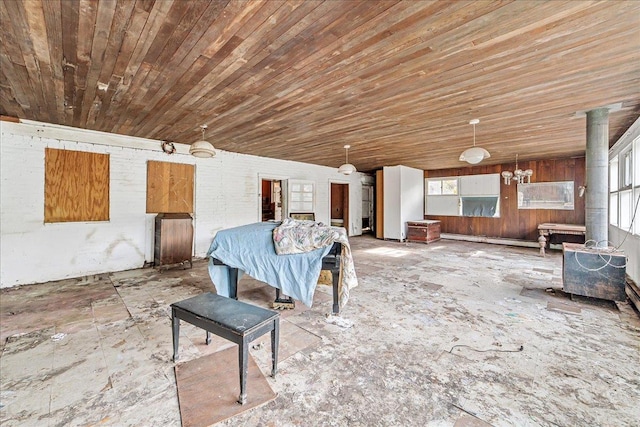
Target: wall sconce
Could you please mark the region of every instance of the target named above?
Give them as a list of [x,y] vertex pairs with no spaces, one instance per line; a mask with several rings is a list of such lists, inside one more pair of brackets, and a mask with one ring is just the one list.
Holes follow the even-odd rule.
[[205,124],[200,126],[202,130],[202,140],[194,142],[189,149],[189,153],[194,156],[204,158],[210,157],[214,157],[216,154],[214,147],[211,143],[205,140],[205,130],[207,129],[207,125]]
[[516,153],[516,166],[514,172],[506,171],[502,171],[501,176],[503,177],[505,185],[510,185],[511,180],[515,180],[519,184],[524,183],[526,178],[527,183],[530,183],[531,177],[533,175],[533,171],[531,169],[523,170],[518,167],[518,156]]

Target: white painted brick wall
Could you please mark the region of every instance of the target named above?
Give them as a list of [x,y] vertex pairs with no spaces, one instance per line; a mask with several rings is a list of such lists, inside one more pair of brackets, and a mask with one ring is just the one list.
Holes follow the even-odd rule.
[[[350,183],[350,235],[361,235],[361,173],[346,177],[337,173],[338,169],[221,151],[212,159],[200,159],[188,155],[188,146],[176,143],[177,153],[169,156],[162,152],[158,141],[77,129],[34,122],[18,124],[0,121],[0,287],[5,287],[142,267],[146,261],[153,261],[154,214],[146,214],[146,164],[148,160],[188,163],[196,165],[194,228],[195,234],[194,255],[203,257],[218,230],[259,221],[259,176],[309,180],[316,182],[316,219],[329,224],[330,182]],[[110,220],[103,222],[64,223],[44,224],[44,151],[46,147],[110,154]]]

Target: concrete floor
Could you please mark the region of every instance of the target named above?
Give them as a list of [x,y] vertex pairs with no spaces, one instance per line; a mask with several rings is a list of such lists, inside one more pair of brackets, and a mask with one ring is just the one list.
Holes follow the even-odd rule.
[[[273,401],[228,420],[218,425],[275,426],[640,426],[640,319],[628,303],[616,304],[582,298],[572,300],[561,292],[562,258],[558,250],[541,259],[537,249],[448,241],[425,244],[388,242],[364,236],[351,239],[360,285],[354,289],[338,324],[330,324],[330,287],[319,286],[311,309],[298,304],[295,310],[282,312],[279,375],[268,380],[278,397]],[[212,288],[204,261],[197,261],[192,270],[136,270],[3,290],[0,294],[0,374],[0,425],[5,426],[180,426],[180,418],[172,353],[169,304]],[[180,363],[229,347],[221,338],[206,347],[202,331],[182,323]],[[273,296],[273,289],[245,276],[240,283],[240,299],[267,307]],[[251,352],[263,373],[270,373],[270,348],[267,334],[255,342]]]

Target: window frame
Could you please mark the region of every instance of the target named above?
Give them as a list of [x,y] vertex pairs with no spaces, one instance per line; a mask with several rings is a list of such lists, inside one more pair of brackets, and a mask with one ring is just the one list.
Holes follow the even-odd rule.
[[640,207],[637,206],[640,202],[640,136],[637,136],[629,145],[609,159],[609,224],[623,230],[635,235],[640,235]]
[[[307,180],[290,179],[288,182],[288,213],[315,213],[316,203],[316,185],[315,181]],[[299,199],[293,195],[300,195],[300,201]],[[310,209],[306,209],[306,207],[310,207]]]
[[[442,177],[425,178],[424,195],[424,210],[426,215],[439,216],[473,217],[488,218],[500,218],[500,181],[500,175],[496,173],[494,174],[480,174]],[[495,198],[495,214],[491,216],[479,215],[463,215],[464,209],[464,201],[471,201],[474,199],[486,199],[489,198]],[[455,193],[444,193],[445,182],[455,182]],[[431,193],[430,183],[440,182],[440,193]],[[433,203],[437,199],[436,207],[430,205],[429,201],[430,197]],[[454,204],[456,212],[453,213]]]
[[[427,195],[434,196],[444,196],[459,195],[459,181],[458,177],[444,177],[442,178],[426,178],[426,183]],[[455,188],[453,192],[444,192],[445,186],[445,182],[450,182],[455,183]],[[439,192],[435,193],[436,192],[432,193],[430,184],[436,182],[440,182],[439,188]]]

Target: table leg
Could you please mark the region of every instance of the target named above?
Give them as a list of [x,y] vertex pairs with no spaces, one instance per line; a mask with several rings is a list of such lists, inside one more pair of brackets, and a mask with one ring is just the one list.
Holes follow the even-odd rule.
[[277,372],[278,353],[279,335],[279,320],[277,317],[274,321],[274,327],[271,333],[272,362],[272,372],[271,376],[275,379]]
[[238,274],[238,270],[237,268],[227,267],[228,268],[229,278],[229,284],[230,288],[229,297],[236,300],[238,299],[237,296]]
[[276,288],[276,297],[272,305],[273,309],[295,309],[295,303],[292,297],[283,294],[279,288]]
[[339,314],[339,288],[340,270],[339,266],[331,270],[332,275],[333,299],[333,314]]
[[180,321],[178,317],[176,316],[175,309],[172,309],[172,327],[173,349],[173,362],[177,361],[178,357],[179,339],[179,335]]
[[246,379],[248,375],[248,344],[243,337],[243,340],[239,344],[239,364],[240,386],[240,395],[237,403],[244,405],[246,402],[247,393],[246,392]]
[[546,241],[547,241],[542,231],[540,231],[540,237],[539,235],[538,241],[540,248],[540,255],[544,257],[545,257],[545,253]]

